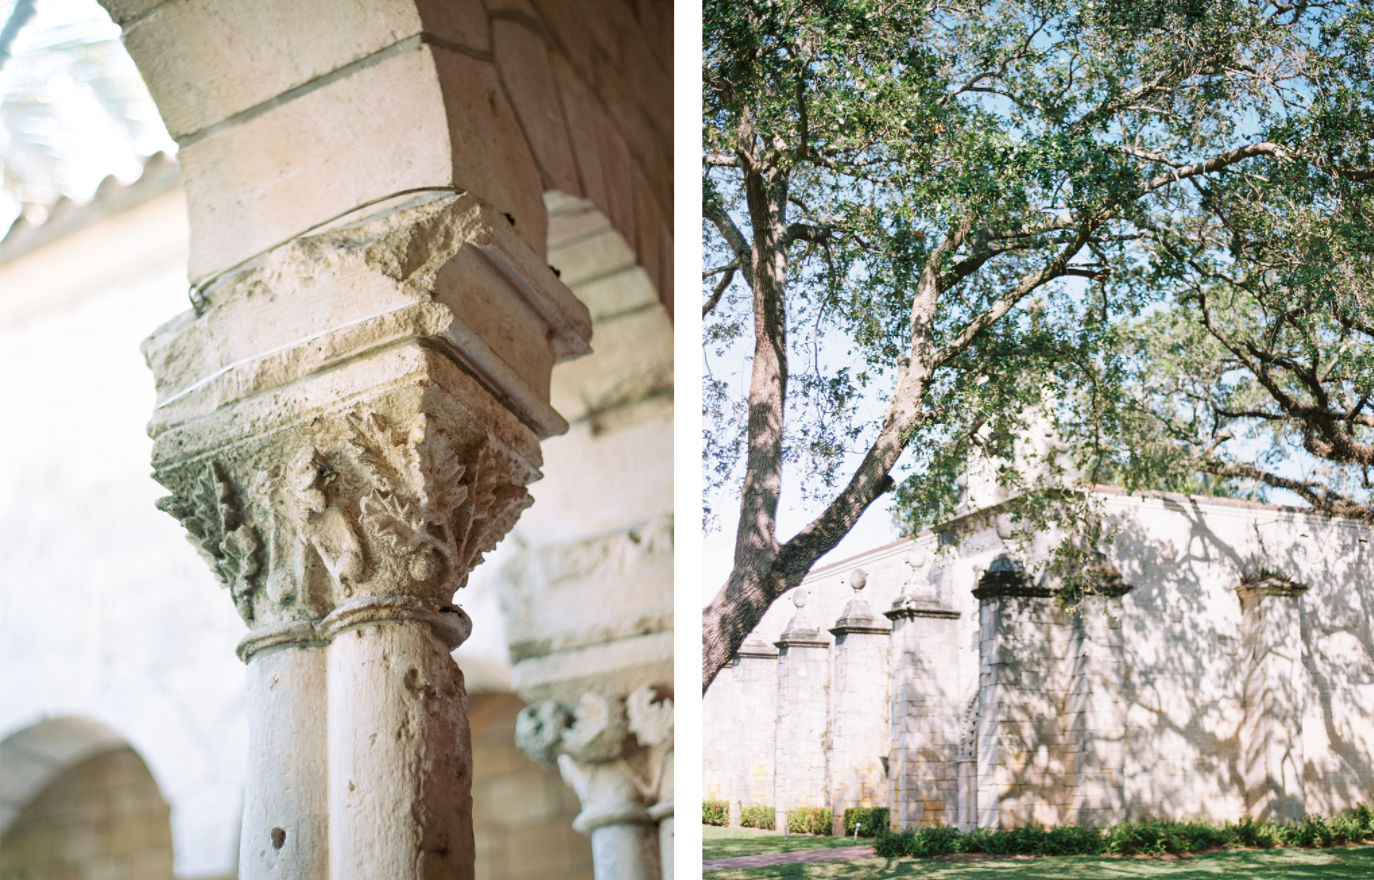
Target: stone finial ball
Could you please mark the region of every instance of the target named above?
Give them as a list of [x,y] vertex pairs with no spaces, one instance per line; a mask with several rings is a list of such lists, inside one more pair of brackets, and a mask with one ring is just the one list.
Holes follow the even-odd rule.
[[803,608],[806,604],[808,597],[807,591],[799,588],[794,590],[791,599],[795,607],[799,609]]
[[861,591],[866,585],[868,574],[863,568],[853,570],[850,576],[850,583],[855,592]]
[[926,544],[920,544],[914,546],[908,553],[906,561],[909,567],[913,569],[919,569],[924,567],[929,559],[929,552]]

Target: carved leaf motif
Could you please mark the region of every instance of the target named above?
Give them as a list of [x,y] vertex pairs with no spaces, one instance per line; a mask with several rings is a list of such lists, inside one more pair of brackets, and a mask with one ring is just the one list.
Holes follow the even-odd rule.
[[401,492],[414,476],[418,476],[418,463],[413,450],[385,419],[376,413],[348,414],[347,419],[355,434],[355,439],[350,442],[356,452],[357,458],[379,489],[393,493]]
[[465,569],[470,570],[481,562],[484,554],[492,550],[515,524],[521,513],[534,502],[523,486],[510,484],[508,475],[502,474],[500,461],[489,446],[483,446],[479,453],[473,476],[470,503],[460,506],[454,518],[454,530],[459,556]]
[[411,504],[392,493],[375,489],[362,500],[362,520],[379,535],[388,540],[394,550],[402,552],[410,552],[422,546],[435,544],[433,538],[428,535],[425,518]]
[[249,598],[253,588],[252,578],[260,571],[262,542],[256,530],[246,525],[232,485],[218,462],[212,462],[193,479],[187,495],[174,495],[158,500],[157,507],[178,519],[206,553],[219,580],[230,589],[236,605],[246,621],[252,622],[253,614]]

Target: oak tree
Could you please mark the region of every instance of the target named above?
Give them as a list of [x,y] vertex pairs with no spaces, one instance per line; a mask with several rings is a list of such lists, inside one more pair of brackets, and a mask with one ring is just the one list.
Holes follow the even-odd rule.
[[[753,333],[753,356],[744,390],[708,371],[706,467],[713,490],[740,489],[732,572],[703,615],[703,689],[708,685],[776,598],[796,584],[882,494],[896,490],[910,525],[939,520],[960,502],[959,480],[971,451],[1006,462],[1032,408],[1058,398],[1051,415],[1083,444],[1085,478],[1125,468],[1118,445],[1102,431],[1127,425],[1138,362],[1122,344],[1123,325],[1166,306],[1182,260],[1225,268],[1233,245],[1222,232],[1197,238],[1195,227],[1228,223],[1226,188],[1253,185],[1252,205],[1264,205],[1266,180],[1286,174],[1328,177],[1367,168],[1368,131],[1336,92],[1358,92],[1355,56],[1374,24],[1361,2],[1277,3],[1258,0],[1141,0],[1129,3],[1067,0],[708,0],[704,5],[703,235],[713,262],[704,274],[707,360]],[[793,536],[778,535],[777,514],[788,464],[805,474],[795,490],[819,507],[813,519]],[[886,409],[866,420],[863,402],[877,398]]]

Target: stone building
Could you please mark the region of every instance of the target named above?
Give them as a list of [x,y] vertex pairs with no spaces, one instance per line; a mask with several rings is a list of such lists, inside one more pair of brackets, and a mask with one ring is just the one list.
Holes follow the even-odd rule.
[[960,516],[922,534],[819,569],[774,605],[704,697],[704,797],[776,808],[779,822],[795,806],[832,807],[838,831],[846,807],[886,806],[894,829],[933,825],[1004,828],[1026,823],[1099,825],[1147,817],[1293,821],[1312,813],[1328,815],[1374,798],[1374,535],[1362,524],[1273,505],[1166,494],[1132,495],[1100,486],[1087,492],[1103,521],[1120,529],[1092,573],[1097,589],[1067,613],[1044,563],[1058,536],[1021,537],[1003,500],[968,505]]
[[104,185],[92,206],[57,205],[42,227],[15,226],[0,248],[0,404],[30,424],[0,438],[0,874],[12,877],[247,878],[672,876],[672,11],[666,2],[484,2],[240,3],[217,0],[107,0],[179,151],[175,169],[154,162],[137,185]]

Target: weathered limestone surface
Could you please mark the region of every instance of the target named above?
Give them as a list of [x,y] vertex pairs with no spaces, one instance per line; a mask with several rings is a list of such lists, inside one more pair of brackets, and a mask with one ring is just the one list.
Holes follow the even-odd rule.
[[836,638],[831,660],[828,778],[833,834],[844,835],[844,810],[851,807],[887,806],[888,789],[887,757],[889,752],[888,655],[890,628],[860,596],[868,575],[861,569],[852,572],[849,581],[855,595],[829,632]]
[[1079,610],[1070,621],[1068,689],[1063,715],[1069,733],[1073,767],[1069,780],[1073,791],[1068,820],[1082,826],[1105,826],[1124,816],[1124,777],[1126,718],[1123,693],[1124,661],[1120,597],[1129,587],[1081,599]]
[[1297,822],[1305,816],[1305,763],[1303,757],[1303,725],[1305,710],[1306,684],[1302,661],[1303,642],[1300,623],[1301,600],[1308,587],[1273,576],[1242,584],[1237,590],[1242,608],[1241,660],[1244,674],[1244,719],[1241,729],[1241,756],[1247,812],[1258,821]]
[[671,3],[598,0],[569,9],[557,2],[512,5],[474,0],[364,0],[341,10],[319,0],[265,6],[241,0],[105,0],[174,138],[186,173],[192,244],[191,278],[199,284],[342,213],[357,210],[421,187],[472,193],[512,217],[529,247],[542,254],[548,237],[542,194],[554,190],[587,199],[609,218],[631,247],[665,303],[671,303],[672,177]]
[[794,807],[828,807],[830,799],[827,783],[830,645],[803,609],[808,601],[805,589],[793,590],[791,601],[796,611],[788,626],[775,643],[779,650],[775,774],[775,805],[779,829],[786,826],[786,812]]
[[980,827],[1010,827],[1034,820],[1048,825],[1060,822],[1071,798],[1066,773],[1070,752],[1061,719],[1063,687],[1062,668],[1067,646],[1063,617],[1044,590],[1030,584],[1017,565],[1004,556],[995,561],[979,584],[980,612],[980,672],[977,801]]
[[471,196],[422,198],[364,221],[291,242],[207,289],[208,307],[165,325],[144,347],[158,380],[159,406],[153,421],[155,476],[174,493],[159,505],[182,521],[251,628],[238,650],[249,667],[250,765],[240,861],[252,877],[463,877],[472,875],[471,758],[462,675],[449,655],[471,632],[471,622],[451,597],[531,502],[525,485],[539,476],[539,440],[566,427],[548,404],[548,375],[554,362],[587,351],[588,314],[495,210]]
[[964,707],[958,702],[958,667],[948,659],[957,655],[957,622],[960,615],[927,593],[906,592],[884,614],[892,623],[892,669],[889,687],[891,729],[890,790],[889,799],[891,828],[955,825],[959,802],[959,766],[956,761]]
[[778,648],[756,639],[745,642],[736,656],[733,669],[738,698],[728,719],[715,719],[710,723],[721,723],[730,744],[732,789],[729,798],[733,817],[739,810],[740,804],[772,806],[775,783],[773,771],[776,751],[776,721],[778,710]]
[[[512,546],[498,576],[513,668],[512,685],[522,697],[537,704],[580,706],[588,693],[625,704],[631,730],[641,732],[641,743],[658,742],[656,800],[646,801],[662,871],[671,873],[673,823],[671,728],[649,722],[672,697],[673,566],[671,326],[631,248],[591,202],[555,192],[546,196],[550,217],[550,260],[562,279],[588,304],[598,342],[594,354],[555,369],[549,398],[573,425],[567,435],[544,444],[547,478],[532,488],[538,502],[511,533]],[[595,852],[619,852],[619,845],[605,842],[618,837],[642,838],[644,828],[606,829],[589,821],[576,826],[592,837]],[[564,773],[569,785],[592,794],[605,767],[587,774]],[[615,877],[619,856],[597,857],[597,875]]]
[[[1374,586],[1374,541],[1365,525],[1268,505],[1170,495],[1139,497],[1096,486],[1090,500],[1118,535],[1086,573],[1094,592],[1056,597],[1064,583],[1048,575],[1046,555],[1057,533],[1017,541],[1006,517],[1007,500],[995,494],[932,533],[814,571],[798,590],[811,592],[811,606],[838,610],[851,596],[847,575],[858,565],[870,568],[875,601],[892,602],[891,669],[883,682],[892,716],[890,758],[893,826],[939,823],[998,828],[1032,821],[1094,825],[1159,816],[1237,821],[1248,816],[1294,821],[1309,812],[1332,815],[1367,800],[1374,787]],[[836,746],[814,750],[814,733],[799,728],[799,714],[779,699],[774,799],[781,812],[792,777],[836,767]],[[705,696],[714,717],[728,717],[739,699],[736,680],[723,677]],[[718,736],[705,741],[705,788],[721,791],[725,762],[711,751],[734,746]],[[776,639],[791,625],[792,608],[778,603],[764,617],[751,638]],[[839,646],[819,634],[813,653],[830,646],[832,670]],[[788,683],[787,648],[779,658],[780,694]],[[808,755],[800,765],[785,765],[788,755]],[[831,712],[843,698],[831,688]]]

